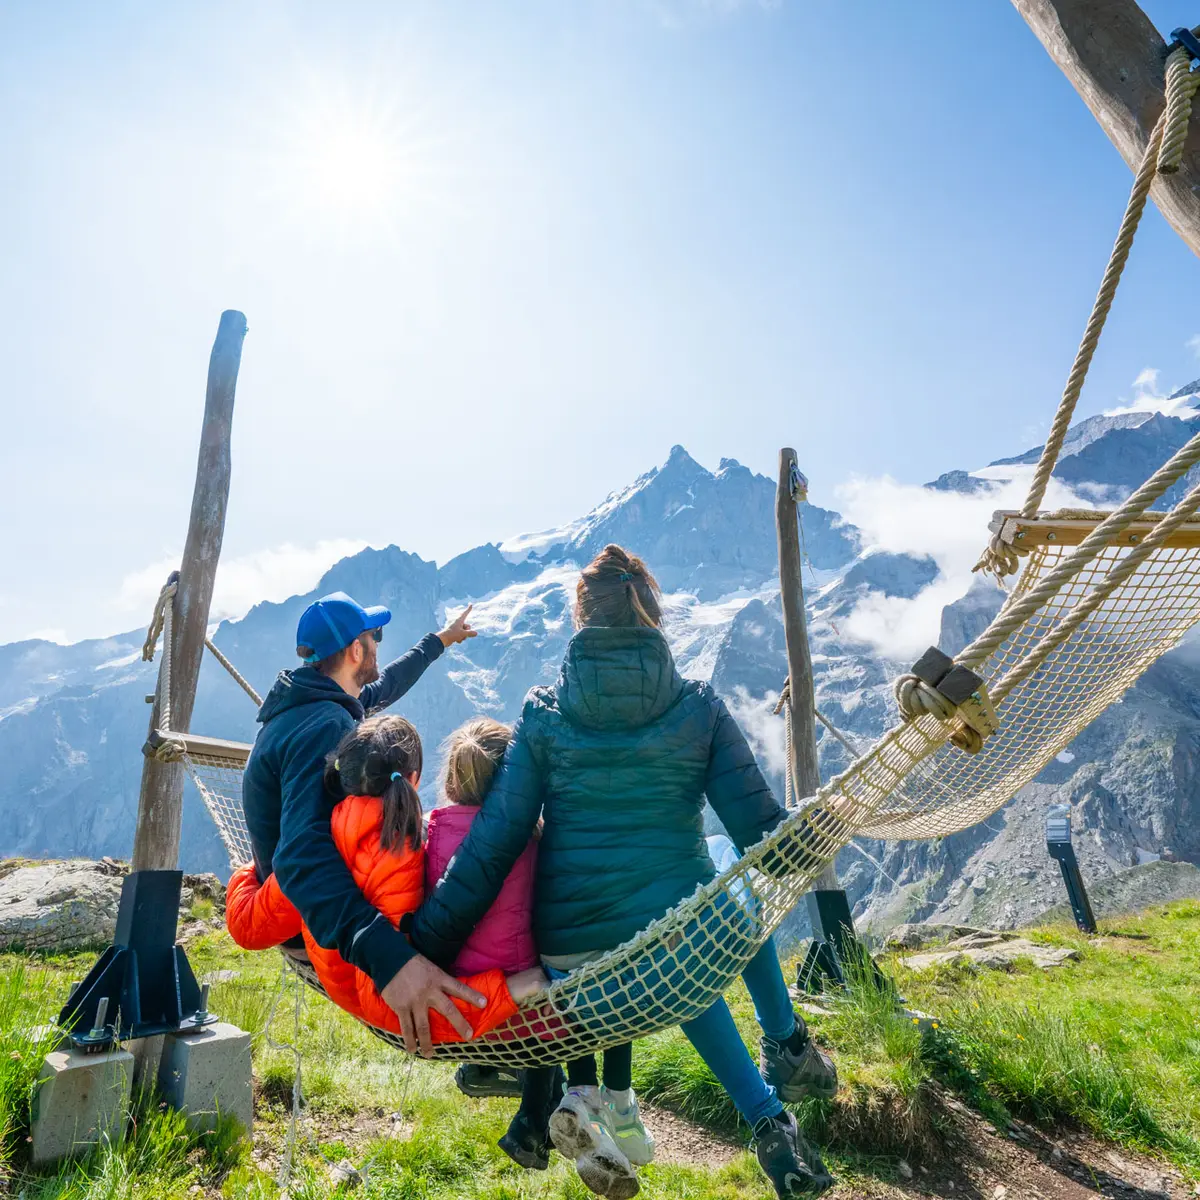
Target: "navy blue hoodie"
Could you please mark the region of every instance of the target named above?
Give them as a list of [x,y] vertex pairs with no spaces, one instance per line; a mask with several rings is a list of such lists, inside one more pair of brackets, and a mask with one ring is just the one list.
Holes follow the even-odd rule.
[[404,937],[365,899],[331,837],[330,817],[335,800],[324,788],[323,777],[327,755],[366,713],[388,706],[404,695],[445,649],[436,634],[428,634],[418,645],[384,668],[379,679],[354,698],[310,665],[280,674],[257,715],[262,726],[246,766],[243,783],[243,805],[259,880],[274,872],[285,895],[295,905],[315,940],[366,972],[381,991],[416,953]]

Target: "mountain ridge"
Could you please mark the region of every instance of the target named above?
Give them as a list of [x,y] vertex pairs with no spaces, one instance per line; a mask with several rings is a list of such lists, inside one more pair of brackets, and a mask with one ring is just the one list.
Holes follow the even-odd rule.
[[[573,588],[578,569],[608,541],[617,541],[643,556],[664,587],[665,628],[683,673],[711,680],[742,724],[769,778],[782,794],[782,728],[771,712],[787,668],[779,610],[774,523],[775,482],[726,457],[711,472],[676,445],[665,461],[566,526],[476,546],[439,565],[395,546],[360,551],[333,564],[312,590],[220,623],[214,640],[261,693],[294,658],[294,627],[302,609],[313,597],[337,588],[393,610],[383,654],[399,651],[444,620],[448,608],[472,602],[479,635],[432,667],[400,707],[421,730],[429,751],[425,804],[436,803],[437,745],[457,724],[479,710],[512,720],[529,685],[553,681],[571,632]],[[861,843],[844,851],[837,863],[860,922],[870,927],[949,913],[964,921],[976,907],[995,923],[1016,922],[1062,898],[1052,863],[1029,852],[1040,840],[1039,815],[1050,798],[1075,801],[1085,869],[1105,876],[1156,856],[1200,860],[1200,834],[1189,833],[1200,736],[1200,659],[1181,647],[1078,739],[1066,761],[1054,764],[990,823],[935,843]],[[0,786],[0,814],[7,832],[0,853],[32,856],[126,854],[131,843],[142,745],[156,666],[141,662],[139,631],[64,647],[36,641],[0,646],[0,748],[11,768]],[[865,746],[895,721],[889,681],[902,666],[845,631],[863,603],[907,603],[944,578],[935,558],[881,550],[833,510],[801,504],[817,705],[849,736]],[[1131,474],[1190,430],[1189,420],[1151,415],[1135,422],[1088,419],[1068,438],[1074,482],[1112,493],[1130,486]],[[252,740],[254,707],[214,663],[205,662],[192,729],[213,736]],[[968,591],[941,610],[940,644],[952,653],[984,629],[1004,595],[977,576]],[[188,869],[222,870],[227,865],[206,814],[190,790],[185,802],[183,861]],[[845,747],[821,730],[817,744],[824,778],[849,764]],[[1034,872],[1017,888],[1002,887],[1008,869]],[[946,472],[952,486],[965,472]]]

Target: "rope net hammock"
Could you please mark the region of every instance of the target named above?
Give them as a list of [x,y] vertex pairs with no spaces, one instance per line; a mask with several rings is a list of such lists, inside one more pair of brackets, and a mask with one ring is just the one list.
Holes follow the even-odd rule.
[[[899,724],[730,869],[626,944],[557,983],[504,1026],[470,1043],[440,1046],[443,1058],[518,1067],[560,1060],[639,1038],[697,1016],[729,987],[769,935],[807,892],[821,870],[852,837],[927,838],[966,829],[1002,807],[1200,618],[1200,522],[1172,522],[1156,513],[1124,529],[1005,635],[988,661],[989,679],[1001,681],[1025,672],[995,703],[1001,727],[972,755],[950,743],[951,723],[927,713]],[[175,748],[198,789],[235,867],[252,857],[241,802],[241,775],[249,745],[176,734]],[[1034,543],[1015,592],[982,641],[1080,549],[1070,543],[1103,523],[1104,513],[1028,522],[1002,513],[1009,535]],[[289,960],[308,984],[320,989],[312,972]],[[401,1039],[375,1029],[377,1035],[402,1049]],[[1200,503],[1199,488],[1188,496],[1192,513]],[[1030,658],[1044,651],[1040,663],[1028,670]],[[1150,542],[1156,531],[1168,544]]]
[[[1199,80],[1184,49],[1175,49],[1165,62],[1167,103],[1138,170],[1118,238],[1025,504],[1020,513],[998,513],[979,567],[1001,577],[1021,571],[1016,586],[987,630],[948,663],[959,678],[954,688],[921,668],[924,658],[896,682],[901,721],[813,797],[803,798],[780,826],[729,869],[628,942],[549,987],[503,1026],[471,1042],[437,1047],[441,1058],[515,1067],[562,1061],[652,1034],[697,1016],[727,989],[824,868],[852,838],[921,839],[962,831],[993,814],[1035,776],[1200,618],[1200,485],[1164,514],[1150,507],[1200,462],[1199,434],[1114,512],[1039,512],[1155,175],[1176,170]],[[150,659],[160,631],[165,647],[159,678],[159,724],[150,744],[157,756],[183,761],[214,821],[234,867],[252,858],[241,802],[241,774],[250,746],[173,732],[169,718],[172,582],[168,580],[155,611],[144,653]],[[210,644],[209,648],[253,699],[254,690]],[[287,959],[306,983],[321,990],[312,970]],[[401,1039],[376,1029],[374,1033],[402,1049]],[[788,797],[793,795],[789,754]]]

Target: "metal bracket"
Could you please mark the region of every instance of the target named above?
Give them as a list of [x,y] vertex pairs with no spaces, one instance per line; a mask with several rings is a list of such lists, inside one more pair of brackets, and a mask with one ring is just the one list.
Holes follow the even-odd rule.
[[1172,31],[1171,36],[1173,40],[1167,47],[1166,53],[1169,54],[1180,48],[1186,49],[1193,60],[1200,61],[1200,40],[1188,27],[1179,27]]

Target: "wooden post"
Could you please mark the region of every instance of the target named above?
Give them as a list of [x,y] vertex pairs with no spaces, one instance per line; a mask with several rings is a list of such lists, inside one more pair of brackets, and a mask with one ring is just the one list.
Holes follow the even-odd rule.
[[[792,489],[793,469],[797,467],[796,452],[789,447],[780,450],[776,506],[776,518],[783,618],[790,685],[790,724],[793,778],[798,798],[812,797],[821,786],[817,755],[815,705],[812,668],[805,616],[797,509]],[[830,862],[814,884],[816,890],[838,889],[835,867]]]
[[[1156,28],[1134,0],[1012,0],[1015,7],[1078,92],[1131,169],[1137,169],[1154,126],[1164,106],[1164,65],[1166,44]],[[1178,174],[1157,177],[1150,193],[1163,216],[1194,252],[1200,256],[1200,105],[1196,108]]]
[[[221,549],[230,480],[230,436],[237,377],[247,323],[243,313],[229,309],[222,314],[210,358],[205,407],[193,500],[174,608],[170,710],[173,731],[189,732],[217,567]],[[163,763],[147,755],[143,769],[132,861],[133,870],[177,868],[182,812],[183,766],[179,763]]]

